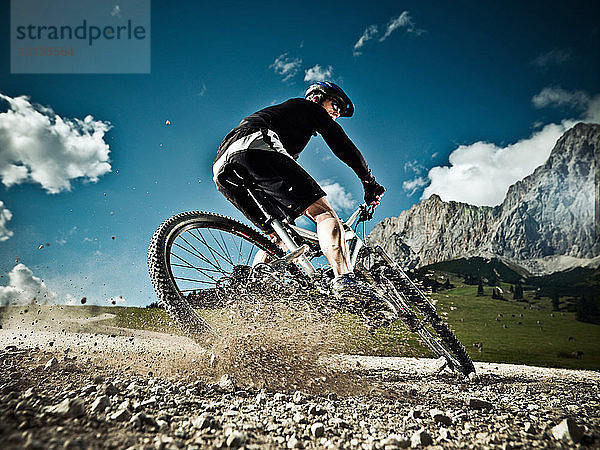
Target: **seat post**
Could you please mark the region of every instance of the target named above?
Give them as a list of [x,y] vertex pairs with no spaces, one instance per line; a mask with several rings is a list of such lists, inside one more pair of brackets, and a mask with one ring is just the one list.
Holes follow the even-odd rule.
[[[246,189],[250,197],[256,204],[260,210],[264,215],[266,219],[266,223],[271,226],[290,252],[293,252],[300,249],[300,248],[293,240],[281,222],[281,221],[270,215],[258,200],[250,188],[247,187]],[[302,253],[296,260],[299,264],[309,276],[313,277],[316,271],[304,253]]]
[[[280,221],[276,219],[272,219],[269,224],[274,230],[278,236],[279,236],[290,252],[293,252],[300,249],[300,248],[293,240],[285,228]],[[309,276],[313,277],[316,271],[304,253],[302,253],[296,260],[299,264]]]
[[259,209],[262,214],[263,214],[265,218],[265,221],[268,225],[272,220],[273,222],[274,218],[263,206],[254,193],[249,187],[246,187],[246,190],[251,199],[252,199]]

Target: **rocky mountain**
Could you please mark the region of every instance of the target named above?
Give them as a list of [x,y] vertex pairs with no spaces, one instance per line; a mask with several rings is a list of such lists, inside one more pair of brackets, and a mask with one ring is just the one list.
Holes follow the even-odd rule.
[[600,125],[580,123],[569,130],[558,140],[547,161],[529,176],[511,186],[502,204],[495,207],[480,207],[452,201],[446,202],[435,194],[394,218],[387,218],[375,226],[368,238],[370,243],[379,245],[407,266],[416,267],[453,259],[473,256],[494,257],[519,266],[536,275],[546,274],[574,267],[600,265],[600,209],[598,204],[600,179]]

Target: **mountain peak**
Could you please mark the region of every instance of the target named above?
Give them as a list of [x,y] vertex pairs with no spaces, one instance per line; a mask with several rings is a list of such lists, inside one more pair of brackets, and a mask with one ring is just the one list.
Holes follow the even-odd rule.
[[565,265],[576,266],[600,263],[600,238],[598,193],[596,183],[596,162],[600,160],[600,124],[579,123],[570,129],[558,140],[547,161],[532,174],[510,187],[503,203],[497,207],[481,207],[455,202],[445,202],[435,194],[394,218],[390,218],[375,226],[369,237],[369,241],[378,243],[387,251],[408,266],[416,267],[466,256],[496,256],[521,266],[535,274],[550,273]]

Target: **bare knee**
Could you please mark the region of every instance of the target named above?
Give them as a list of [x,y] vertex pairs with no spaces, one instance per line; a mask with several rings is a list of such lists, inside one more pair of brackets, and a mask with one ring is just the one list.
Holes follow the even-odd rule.
[[329,219],[334,219],[339,223],[339,219],[336,213],[331,206],[328,201],[326,197],[322,197],[309,206],[306,211],[307,215],[318,224],[323,221]]

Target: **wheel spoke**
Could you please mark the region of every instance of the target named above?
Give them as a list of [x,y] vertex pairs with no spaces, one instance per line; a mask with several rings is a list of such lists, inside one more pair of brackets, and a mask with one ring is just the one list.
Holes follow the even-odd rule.
[[243,239],[239,239],[239,243],[238,256],[238,261],[242,259],[243,258],[242,253],[242,248],[244,240]]
[[[212,280],[216,283],[218,280],[214,278],[208,274],[203,272],[202,269],[198,269],[198,271],[202,273],[202,275],[204,275]],[[172,253],[171,255],[176,258],[185,263],[189,264],[190,263],[176,254]],[[227,275],[227,274],[223,272],[218,272],[221,273],[223,275]]]
[[258,251],[256,248],[251,248],[249,252],[248,253],[248,257],[245,265],[248,266],[250,265],[250,261],[251,257],[253,260],[253,255],[255,252],[255,250]]
[[218,234],[224,247],[227,254],[233,266],[233,260],[231,255],[229,251],[229,248],[225,241],[225,237],[224,239],[223,234],[219,229],[219,233]]
[[192,282],[205,284],[214,285],[217,283],[215,282],[211,282],[195,279],[180,277],[174,277],[174,278],[179,280],[188,281]]
[[216,264],[221,268],[218,258],[215,257],[215,254],[219,256],[220,258],[233,265],[231,262],[227,261],[227,259],[222,255],[211,247],[206,241],[198,229],[194,230],[197,232],[198,236],[190,231],[189,232],[193,237],[204,245],[208,250],[211,254]]
[[[221,250],[222,254],[227,253],[227,256],[226,260],[233,266],[234,264],[229,253],[227,246],[223,247],[219,241],[213,234],[211,230],[212,229],[207,229],[208,232],[217,244]],[[219,232],[218,235],[220,237],[223,242],[223,244],[225,244],[221,232]]]
[[219,271],[212,269],[202,267],[193,266],[189,264],[183,264],[171,263],[172,268],[173,267],[180,267],[184,269],[191,269],[195,270],[199,272],[208,272],[220,274],[222,275],[224,271]]
[[[195,253],[177,243],[176,241],[172,244],[178,247],[196,257],[205,262],[211,266],[216,270],[225,273],[222,268],[219,267],[214,264],[210,261],[205,256],[200,253]],[[184,238],[180,236],[182,240],[187,243],[187,242]],[[191,247],[195,249],[193,246]]]

